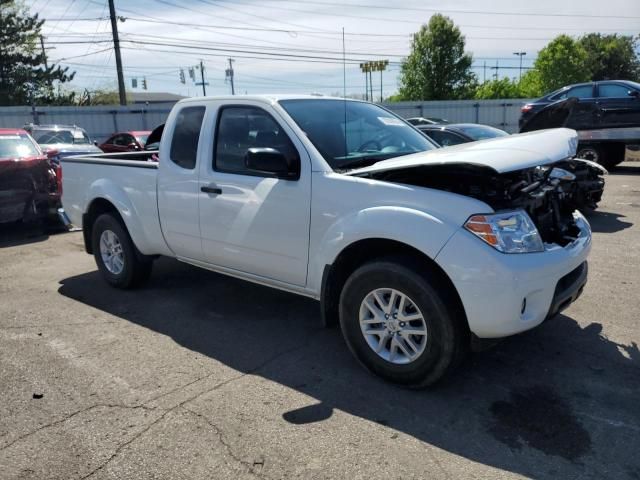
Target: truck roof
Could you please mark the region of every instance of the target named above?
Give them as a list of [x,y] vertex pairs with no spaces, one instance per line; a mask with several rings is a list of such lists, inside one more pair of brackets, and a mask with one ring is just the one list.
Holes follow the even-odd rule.
[[210,100],[221,100],[233,102],[240,100],[248,100],[272,103],[283,100],[325,99],[330,100],[356,101],[361,102],[362,100],[338,97],[327,96],[316,94],[305,95],[297,94],[262,94],[258,95],[228,95],[218,96],[196,97],[181,100],[177,103],[197,103]]

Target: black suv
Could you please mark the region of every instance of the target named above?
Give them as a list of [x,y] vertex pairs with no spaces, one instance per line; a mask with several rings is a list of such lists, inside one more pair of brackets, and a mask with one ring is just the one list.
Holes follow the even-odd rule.
[[[519,127],[522,128],[525,122],[546,106],[556,102],[570,98],[578,98],[581,103],[596,103],[605,113],[601,119],[601,124],[598,128],[609,128],[619,126],[628,126],[627,123],[632,123],[636,127],[640,113],[640,84],[635,82],[622,80],[608,80],[603,81],[577,84],[566,86],[547,95],[533,102],[525,104],[521,109],[522,113],[519,122]],[[632,122],[630,117],[636,117]]]

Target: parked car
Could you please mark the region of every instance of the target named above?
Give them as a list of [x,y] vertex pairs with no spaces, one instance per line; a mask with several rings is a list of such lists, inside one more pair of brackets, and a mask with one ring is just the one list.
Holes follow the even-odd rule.
[[158,163],[127,160],[153,151],[62,159],[65,170],[63,202],[74,224],[82,226],[86,251],[94,256],[104,281],[120,289],[138,286],[149,277],[154,259],[162,254],[207,269],[319,300],[324,321],[329,325],[339,320],[347,345],[362,364],[385,379],[413,387],[431,384],[456,367],[474,338],[491,339],[512,335],[535,327],[577,300],[587,280],[587,257],[592,243],[588,222],[565,202],[565,185],[554,177],[555,164],[575,154],[576,133],[566,128],[440,149],[396,115],[377,105],[359,101],[308,96],[233,96],[182,100],[173,107],[162,136]]
[[103,143],[98,146],[104,153],[114,153],[132,151],[138,151],[144,149],[151,131],[144,130],[146,131],[133,131],[117,133],[114,134]]
[[439,145],[445,147],[480,140],[491,138],[495,138],[509,135],[507,132],[487,125],[466,123],[461,124],[433,125],[419,125],[417,128]]
[[[569,98],[577,98],[586,103],[601,103],[605,106],[617,106],[614,108],[624,108],[624,105],[636,107],[633,101],[640,93],[640,84],[636,82],[623,80],[609,80],[605,81],[583,83],[568,85],[546,95],[532,102],[525,104],[521,109],[521,116],[519,120],[520,129],[529,118],[546,106],[561,100],[565,100]],[[619,116],[617,113],[612,112],[608,116],[617,123],[613,117]]]
[[568,98],[558,100],[539,109],[534,114],[528,115],[519,131],[524,132],[548,128],[565,127],[577,130],[579,137],[577,156],[591,160],[611,169],[624,160],[626,146],[640,143],[640,84],[633,82],[616,83],[608,82],[595,82],[593,95],[600,95],[593,98],[579,98],[571,95],[571,90],[567,92]]
[[[607,174],[607,170],[592,161],[568,159],[556,165],[556,175],[561,168],[565,173],[557,177],[563,181],[575,183],[573,188],[567,187],[569,195],[567,199],[575,209],[581,210],[588,209],[595,209],[602,197],[605,183],[603,176]],[[423,125],[416,127],[432,140],[443,147],[452,146],[470,142],[508,136],[507,132],[490,126],[477,124],[451,124],[447,125]]]
[[441,118],[433,117],[413,117],[405,120],[413,125],[425,125],[446,124],[450,123],[446,120]]
[[60,166],[52,163],[48,157],[26,131],[21,129],[0,129],[0,223],[4,223],[45,217],[49,215],[55,215],[60,204],[60,199],[62,184],[62,174]]
[[54,151],[55,155],[51,156],[52,161],[56,162],[61,158],[72,155],[103,153],[90,138],[85,130],[77,126],[57,125],[38,125],[30,124],[23,127],[31,135],[40,146],[44,152]]

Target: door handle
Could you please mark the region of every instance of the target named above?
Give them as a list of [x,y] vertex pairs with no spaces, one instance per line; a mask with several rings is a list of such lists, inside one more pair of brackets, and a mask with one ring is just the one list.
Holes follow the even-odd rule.
[[222,189],[214,186],[202,186],[201,189],[201,191],[206,193],[213,194],[222,194]]

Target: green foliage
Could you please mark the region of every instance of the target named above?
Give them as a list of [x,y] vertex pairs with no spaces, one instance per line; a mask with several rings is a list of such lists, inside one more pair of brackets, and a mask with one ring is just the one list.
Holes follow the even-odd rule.
[[550,92],[568,84],[584,82],[590,81],[591,73],[588,67],[587,60],[587,53],[583,46],[577,41],[566,35],[559,35],[540,51],[534,65],[537,77],[536,81],[542,92]]
[[31,16],[21,2],[13,0],[0,0],[0,105],[27,105],[33,102],[39,104],[60,104],[71,103],[74,97],[73,93],[65,94],[54,88],[54,82],[59,84],[72,80],[75,73],[68,73],[68,68],[62,68],[56,65],[44,67],[45,57],[39,46],[39,37],[44,20],[38,20],[38,14]]
[[474,99],[495,99],[518,98],[523,98],[527,96],[522,93],[519,83],[505,77],[497,80],[488,80],[479,85],[475,92]]
[[[90,91],[85,90],[78,102],[81,106],[98,105],[116,105],[120,102],[118,90],[102,89]],[[129,104],[133,101],[129,94],[127,100]]]
[[638,46],[638,40],[632,37],[615,34],[611,35],[604,35],[597,33],[590,33],[580,38],[579,43],[585,50],[587,54],[586,62],[591,74],[591,80],[596,81],[610,79],[640,80],[640,61],[635,53]]
[[433,100],[467,98],[471,95],[477,84],[477,80],[471,69],[472,56],[464,51],[465,45],[465,40],[459,29],[450,18],[437,14],[431,17],[427,25],[423,25],[413,38],[411,52],[403,62],[401,69],[399,97],[403,100]]

